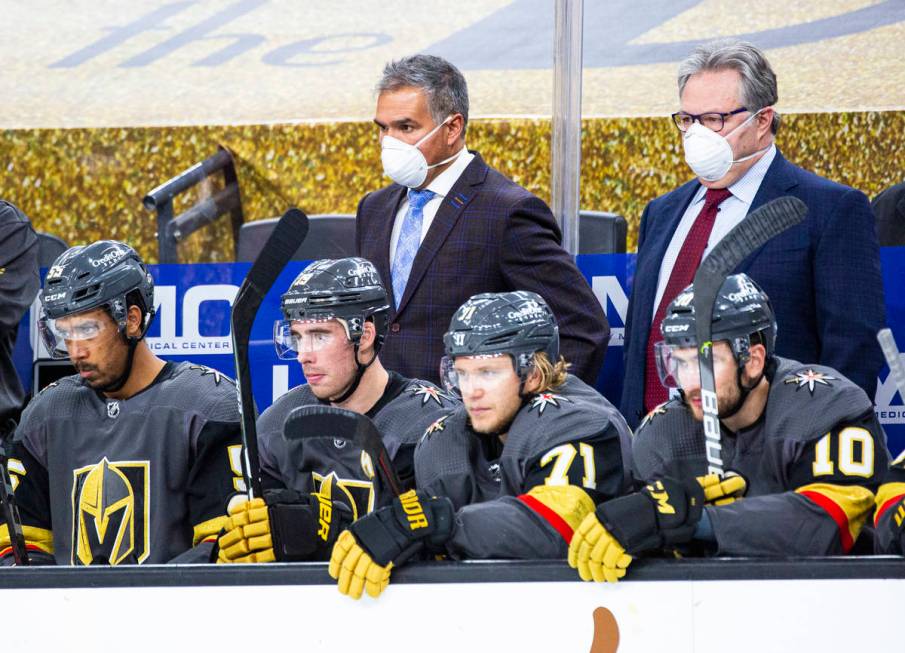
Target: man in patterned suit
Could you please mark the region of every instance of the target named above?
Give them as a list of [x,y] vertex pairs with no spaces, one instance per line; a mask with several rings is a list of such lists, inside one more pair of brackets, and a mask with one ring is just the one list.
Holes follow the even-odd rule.
[[561,248],[561,233],[546,203],[486,165],[480,155],[465,148],[468,107],[467,86],[461,73],[448,62],[435,56],[417,55],[387,64],[379,84],[375,123],[379,126],[384,172],[396,183],[363,197],[357,209],[356,253],[374,263],[391,292],[389,332],[381,356],[387,366],[406,376],[438,381],[438,365],[443,353],[442,338],[453,312],[473,294],[521,289],[536,292],[550,304],[560,325],[563,355],[573,364],[572,373],[593,384],[602,364],[610,332],[603,310],[569,254]]

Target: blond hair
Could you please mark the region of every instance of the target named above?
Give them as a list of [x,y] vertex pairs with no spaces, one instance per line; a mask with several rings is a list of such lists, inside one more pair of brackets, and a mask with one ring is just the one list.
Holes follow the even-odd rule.
[[536,393],[548,392],[562,386],[566,381],[568,373],[568,368],[572,365],[565,361],[564,357],[560,356],[558,361],[554,364],[550,360],[545,352],[536,352],[533,357],[533,369],[529,377],[529,387],[537,386],[537,389],[532,389],[531,392]]

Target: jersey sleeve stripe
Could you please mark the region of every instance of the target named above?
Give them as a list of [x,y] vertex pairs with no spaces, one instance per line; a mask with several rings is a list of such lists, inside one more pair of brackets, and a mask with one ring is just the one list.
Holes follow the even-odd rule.
[[[26,548],[30,550],[39,550],[51,555],[54,553],[52,532],[45,529],[23,525],[23,535],[26,541]],[[11,540],[7,524],[2,524],[0,527],[0,556],[5,555],[11,548]]]
[[527,494],[517,496],[517,498],[542,517],[562,536],[566,543],[570,543],[574,533],[574,529],[554,511],[535,498]]
[[539,485],[530,489],[528,493],[516,497],[542,517],[562,536],[566,543],[570,543],[575,529],[579,526],[586,515],[594,510],[594,503],[585,491],[579,487],[572,485]]
[[877,492],[876,501],[878,508],[875,514],[874,523],[876,526],[884,513],[905,497],[905,483],[898,482],[883,484]]
[[845,553],[850,551],[873,504],[873,494],[868,490],[860,486],[845,486],[829,484],[810,484],[797,489],[796,492],[807,498],[823,509],[836,523],[839,530],[840,542]]

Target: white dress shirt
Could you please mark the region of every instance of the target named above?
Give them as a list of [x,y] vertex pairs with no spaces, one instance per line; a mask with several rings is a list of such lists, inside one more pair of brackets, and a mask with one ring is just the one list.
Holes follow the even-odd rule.
[[[721,203],[703,255],[705,257],[720,240],[742,221],[749,211],[754,198],[776,154],[775,142],[764,155],[745,174],[728,188],[732,195]],[[676,260],[695,220],[703,208],[706,190],[702,185],[696,193],[681,219],[666,251],[660,268],[655,301],[653,305],[652,320],[655,315],[670,277]]]
[[[457,157],[448,168],[438,175],[425,189],[432,191],[436,194],[423,208],[423,217],[421,233],[419,244],[423,241],[443,200],[469,164],[473,159],[475,155],[468,151],[467,147],[463,147]],[[407,193],[396,215],[391,235],[389,258],[391,265],[394,260],[396,248],[402,225],[409,205]]]

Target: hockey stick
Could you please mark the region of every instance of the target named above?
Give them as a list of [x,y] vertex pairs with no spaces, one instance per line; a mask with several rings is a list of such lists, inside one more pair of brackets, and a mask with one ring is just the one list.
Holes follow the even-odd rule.
[[696,339],[699,351],[699,364],[706,456],[708,463],[708,472],[722,475],[723,471],[717,398],[716,394],[711,340],[713,307],[719,290],[725,279],[741,262],[771,239],[790,227],[801,222],[807,213],[807,206],[797,198],[784,196],[767,203],[748,215],[719,242],[702,262],[693,280],[694,294],[693,299]]
[[306,237],[309,225],[307,216],[298,208],[290,208],[280,219],[247,274],[236,296],[231,313],[232,336],[237,380],[238,402],[240,412],[246,480],[250,498],[262,495],[261,472],[256,429],[257,412],[253,397],[249,357],[249,346],[252,327],[259,308],[267,293]]
[[308,438],[329,437],[347,441],[368,454],[384,482],[396,496],[402,494],[404,489],[383,442],[382,437],[373,422],[367,416],[344,409],[331,406],[312,405],[296,408],[289,413],[284,424],[283,435],[286,440],[303,440]]
[[892,331],[888,328],[879,330],[876,336],[898,391],[905,402],[905,366],[902,362],[899,353]]
[[0,459],[0,503],[2,503],[4,516],[8,531],[14,559],[17,566],[26,566],[30,564],[29,558],[23,532],[22,524],[14,496],[11,482],[6,463],[6,456],[2,455]]

